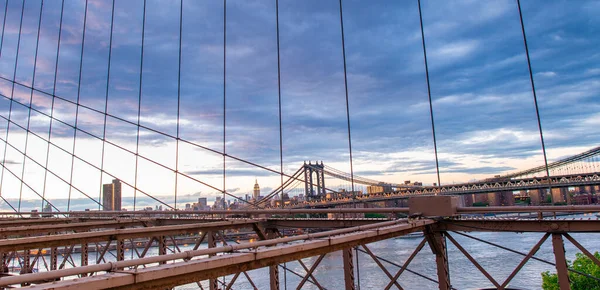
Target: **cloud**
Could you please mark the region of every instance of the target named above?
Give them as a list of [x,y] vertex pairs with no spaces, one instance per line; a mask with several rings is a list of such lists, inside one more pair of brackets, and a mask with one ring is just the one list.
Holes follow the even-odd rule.
[[552,71],[547,71],[545,72],[540,72],[535,74],[536,76],[543,77],[547,77],[549,78],[558,76],[557,75],[557,73]]

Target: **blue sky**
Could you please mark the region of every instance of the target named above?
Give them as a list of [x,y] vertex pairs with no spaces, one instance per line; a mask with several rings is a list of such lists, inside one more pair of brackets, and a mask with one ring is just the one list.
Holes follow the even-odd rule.
[[[175,175],[170,169],[177,169],[196,180],[180,175],[177,179],[177,194],[216,196],[217,190],[201,185],[198,180],[222,189],[223,156],[197,146],[223,152],[223,3],[219,1],[183,1],[183,17],[179,137],[190,142],[179,142],[179,161],[175,157],[177,145],[175,139],[141,128],[139,154],[164,166],[139,158],[136,183],[135,157],[139,98],[141,94],[140,124],[173,137],[177,135],[179,26],[179,1],[147,1],[142,82],[140,86],[140,65],[143,1],[116,1],[109,80],[107,84],[112,1],[89,0],[82,60],[81,49],[85,1],[66,1],[58,63],[55,67],[61,1],[44,1],[37,63],[34,59],[41,1],[26,1],[16,73],[15,64],[22,1],[9,1],[0,64],[0,85],[1,139],[8,137],[5,166],[32,187],[21,188],[17,178],[6,170],[2,178],[2,196],[13,200],[22,191],[26,198],[39,199],[34,190],[51,198],[66,198],[70,188],[64,181],[73,180],[72,197],[82,198],[84,193],[97,198],[100,187],[114,176],[170,203],[174,203]],[[516,2],[511,0],[492,1],[422,1],[431,86],[442,183],[466,181],[544,164]],[[428,183],[437,181],[417,5],[417,1],[348,1],[343,1],[348,79],[348,93],[355,174],[385,181],[419,180]],[[284,171],[290,175],[306,160],[321,160],[333,167],[349,172],[346,109],[338,1],[280,1],[281,93]],[[553,160],[597,146],[600,121],[600,39],[600,1],[523,1],[523,10],[548,157]],[[226,153],[279,171],[279,133],[275,1],[227,1],[227,2],[226,127]],[[279,185],[279,175],[227,158],[226,190],[241,196],[250,191],[256,177],[266,191]],[[67,153],[52,145],[46,161],[47,142],[50,118],[34,110],[28,123],[30,97],[34,108],[69,124],[101,138],[95,138],[54,120],[50,140]],[[28,135],[13,123],[6,131],[11,96],[24,105],[13,102],[10,120],[44,138]],[[55,99],[52,113],[55,68],[57,72],[55,95],[86,107]],[[106,141],[103,159],[104,109],[111,115],[106,120]],[[44,164],[55,174],[48,174],[44,191]],[[34,63],[36,69],[34,86],[38,91],[31,93]],[[133,195],[133,190],[125,185],[124,194]],[[13,75],[18,84],[12,89]],[[24,150],[33,160],[23,157]],[[101,166],[108,174],[100,174]]]

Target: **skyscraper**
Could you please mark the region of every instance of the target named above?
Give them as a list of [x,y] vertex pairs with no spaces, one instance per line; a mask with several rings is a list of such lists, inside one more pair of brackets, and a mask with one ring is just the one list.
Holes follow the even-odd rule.
[[121,211],[121,183],[118,179],[114,179],[111,183],[107,184],[103,184],[103,211]]
[[256,179],[255,182],[255,183],[253,191],[253,197],[255,201],[258,201],[258,199],[260,195],[260,188],[258,183]]

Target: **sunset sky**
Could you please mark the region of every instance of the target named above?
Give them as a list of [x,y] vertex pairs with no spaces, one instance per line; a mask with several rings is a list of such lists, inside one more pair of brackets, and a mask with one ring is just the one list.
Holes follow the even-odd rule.
[[[115,1],[112,47],[110,43],[112,1],[88,0],[83,51],[81,47],[86,1],[65,1],[58,61],[57,50],[62,1],[44,1],[41,17],[38,56],[35,60],[41,0],[26,0],[21,29],[22,1],[10,0],[4,16],[5,1],[0,1],[0,17],[5,20],[0,60],[0,153],[4,154],[1,195],[15,206],[19,198],[35,201],[26,210],[41,207],[41,194],[61,205],[66,197],[98,200],[101,185],[116,177],[123,181],[123,196],[133,196],[133,185],[168,204],[174,204],[174,192],[178,191],[178,208],[201,195],[213,200],[223,187],[224,76],[223,47],[223,1],[184,1],[180,67],[180,1],[147,1],[142,64],[141,51],[144,0]],[[442,184],[473,180],[544,164],[517,6],[514,0],[476,1],[423,1],[422,6]],[[437,181],[417,1],[371,1],[343,0],[343,13],[354,174],[388,182],[419,181],[430,184]],[[306,160],[318,161],[349,173],[350,168],[339,6],[338,0],[279,0],[281,72],[281,103],[284,173],[293,174]],[[600,122],[600,1],[534,1],[521,2],[548,156],[551,161],[599,146]],[[280,149],[275,0],[231,0],[227,2],[226,65],[226,128],[225,151],[229,155],[280,171]],[[280,175],[226,157],[226,190],[237,197],[251,192],[256,178],[265,193],[279,185]],[[160,163],[163,167],[139,157],[136,177],[136,148],[140,155]],[[140,124],[164,134],[141,128],[137,149],[138,111]],[[54,119],[47,150],[51,113]],[[0,199],[0,210],[11,209]],[[46,161],[52,173],[44,174]]]

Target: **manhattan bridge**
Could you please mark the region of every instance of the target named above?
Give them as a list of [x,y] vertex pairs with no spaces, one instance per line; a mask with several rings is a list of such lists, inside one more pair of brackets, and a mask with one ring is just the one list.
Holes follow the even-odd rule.
[[[523,280],[540,279],[531,264],[538,263],[557,273],[559,289],[571,289],[572,277],[583,276],[597,283],[600,278],[578,270],[569,262],[577,251],[600,267],[600,262],[593,254],[600,229],[600,148],[598,142],[598,63],[597,20],[588,19],[595,2],[560,3],[507,1],[485,2],[382,1],[376,3],[346,0],[310,1],[274,0],[239,1],[7,0],[1,2],[2,26],[0,41],[0,140],[0,289],[16,288],[49,289],[361,289],[453,289],[466,288],[521,289]],[[260,179],[263,193],[257,184],[252,198],[249,185]],[[514,258],[507,264],[493,250]]]

